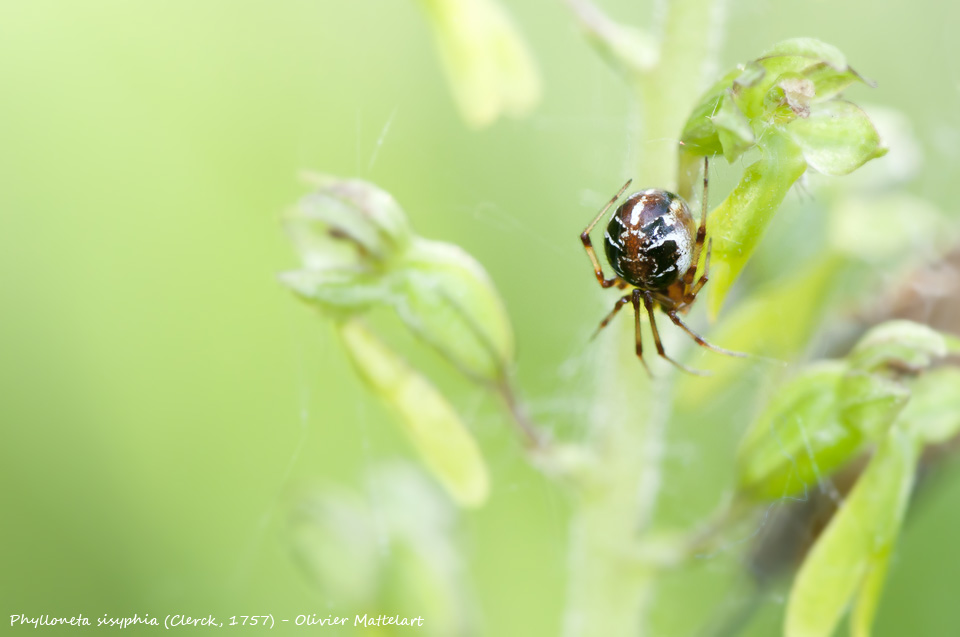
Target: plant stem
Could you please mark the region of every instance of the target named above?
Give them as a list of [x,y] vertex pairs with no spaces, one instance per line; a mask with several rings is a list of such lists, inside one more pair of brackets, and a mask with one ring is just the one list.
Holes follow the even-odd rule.
[[[650,524],[660,488],[663,432],[670,410],[670,385],[668,376],[651,381],[635,356],[633,321],[618,321],[594,347],[593,376],[596,383],[590,420],[590,445],[597,458],[595,474],[578,494],[571,534],[569,599],[564,629],[565,637],[636,637],[648,634],[644,614],[654,587],[657,567],[639,561],[637,547]],[[658,65],[638,75],[634,88],[638,105],[635,147],[639,154],[637,168],[640,185],[674,190],[677,182],[677,139],[702,85],[703,66],[711,40],[709,36],[714,0],[671,0],[666,8]]]
[[545,449],[549,442],[543,431],[532,421],[526,407],[517,398],[510,379],[503,378],[495,386],[495,391],[500,397],[515,426],[521,435],[524,446],[530,450],[539,451]]
[[641,532],[648,525],[659,489],[662,430],[668,411],[666,403],[653,399],[658,393],[634,354],[632,321],[618,321],[597,344],[594,368],[597,385],[593,398],[590,445],[597,457],[596,475],[579,494],[571,533],[570,580],[569,603],[565,627],[566,637],[604,636],[615,637],[641,635],[643,611],[652,591],[653,571],[637,561],[636,550]]
[[669,385],[667,377],[652,382],[635,356],[633,321],[617,321],[597,344],[594,365],[596,384],[591,415],[590,445],[597,457],[596,474],[578,494],[571,536],[569,603],[565,628],[566,637],[606,636],[614,637],[643,635],[643,612],[652,590],[654,567],[637,561],[637,549],[643,532],[649,525],[660,487],[660,469],[663,429],[669,413]]
[[683,126],[704,83],[704,67],[713,51],[712,22],[718,21],[715,8],[719,0],[669,0],[660,45],[658,64],[640,76],[635,86],[638,108],[637,116],[638,150],[637,176],[639,184],[676,191],[677,182],[678,140]]

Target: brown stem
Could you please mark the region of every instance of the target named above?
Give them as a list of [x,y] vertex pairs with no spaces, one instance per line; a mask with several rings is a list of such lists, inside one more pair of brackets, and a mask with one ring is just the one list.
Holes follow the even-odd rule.
[[530,417],[526,408],[517,398],[509,379],[503,378],[496,384],[495,389],[503,401],[515,425],[522,436],[525,447],[532,450],[539,450],[545,448],[549,439]]

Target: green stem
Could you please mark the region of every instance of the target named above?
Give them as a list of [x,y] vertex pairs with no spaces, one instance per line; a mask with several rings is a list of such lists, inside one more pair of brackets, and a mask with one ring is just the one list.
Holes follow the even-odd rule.
[[[660,490],[663,431],[669,416],[671,386],[666,376],[652,382],[635,356],[633,321],[618,321],[595,346],[593,410],[590,417],[590,444],[598,460],[595,474],[579,494],[571,534],[570,589],[564,635],[568,637],[636,637],[649,634],[644,616],[655,584],[656,566],[640,561],[638,548],[650,523]],[[638,100],[637,152],[639,185],[675,190],[677,180],[677,141],[686,117],[698,96],[710,39],[713,0],[671,0],[666,9],[658,65],[637,75],[634,90]]]
[[643,612],[652,591],[653,568],[637,561],[637,551],[643,530],[648,526],[660,486],[660,461],[663,429],[669,410],[669,400],[663,400],[669,389],[664,380],[651,382],[634,353],[633,321],[617,321],[595,346],[595,385],[589,444],[597,458],[596,470],[578,494],[571,536],[570,587],[565,632],[566,637],[621,637],[641,635]]
[[658,65],[640,75],[635,87],[638,104],[638,154],[637,173],[638,183],[653,187],[676,191],[677,183],[677,152],[680,133],[699,93],[703,89],[704,69],[712,44],[711,27],[716,18],[714,10],[718,0],[670,0],[663,26]]
[[711,316],[716,316],[727,292],[753,252],[771,219],[793,185],[806,170],[807,165],[800,149],[783,134],[771,129],[760,144],[764,155],[746,169],[739,183],[720,205],[711,212],[710,222],[713,229],[712,248],[715,265],[712,269],[708,308]]

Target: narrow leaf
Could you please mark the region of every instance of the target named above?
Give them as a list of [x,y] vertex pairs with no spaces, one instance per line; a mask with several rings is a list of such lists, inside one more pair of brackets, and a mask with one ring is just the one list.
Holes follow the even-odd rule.
[[853,369],[846,374],[838,389],[838,405],[839,415],[844,424],[857,429],[866,439],[879,440],[883,438],[910,398],[910,390],[899,382],[880,375]]
[[474,380],[499,381],[513,361],[513,340],[510,322],[496,289],[480,263],[456,245],[420,238],[410,229],[404,213],[390,195],[371,184],[357,180],[342,180],[322,176],[312,178],[317,191],[303,199],[287,216],[287,229],[301,256],[302,269],[282,274],[279,280],[306,301],[342,320],[379,305],[389,305],[412,331]]
[[304,499],[291,513],[289,533],[295,559],[306,576],[328,597],[341,603],[366,605],[374,602],[381,575],[381,567],[378,553],[372,548],[376,546],[376,526],[368,508],[362,500],[353,494],[340,490],[330,489]]
[[718,137],[723,150],[724,158],[731,163],[755,144],[755,139],[749,121],[736,104],[732,94],[729,90],[721,98],[717,112],[712,116],[712,120],[717,129]]
[[794,38],[780,42],[763,54],[760,59],[776,57],[801,57],[820,62],[825,62],[837,70],[845,70],[847,66],[846,58],[840,50],[834,46],[813,38]]
[[841,508],[835,515],[805,560],[796,578],[788,601],[785,624],[785,637],[831,637],[851,599],[860,591],[856,623],[861,631],[869,627],[880,591],[887,558],[897,537],[913,484],[917,460],[917,447],[912,436],[901,427],[894,427],[879,448]]
[[883,586],[889,566],[891,550],[882,552],[870,560],[870,564],[854,604],[850,619],[851,637],[870,637],[873,621],[879,606],[879,601]]
[[779,389],[768,405],[744,435],[737,457],[738,489],[755,499],[768,500],[802,494],[849,460],[856,452],[863,439],[858,428],[843,421],[838,414],[837,391],[846,369],[842,362],[825,362],[810,367]]
[[[834,255],[825,255],[760,289],[753,291],[748,298],[738,303],[711,332],[711,340],[725,348],[788,361],[807,344],[839,282],[847,264],[845,260]],[[717,356],[709,352],[702,352],[695,366],[711,373],[708,377],[681,376],[678,380],[677,394],[686,398],[680,407],[699,408],[742,378],[747,362],[727,356]]]
[[436,44],[454,97],[463,118],[468,124],[478,127],[489,125],[502,114],[519,116],[528,113],[540,99],[540,79],[532,57],[514,24],[497,0],[419,0],[434,30]]
[[653,67],[656,63],[658,55],[657,44],[649,34],[639,29],[618,23],[611,19],[592,3],[569,3],[571,9],[590,43],[605,60],[616,70],[627,76],[635,76]]
[[326,312],[362,312],[375,305],[394,303],[394,295],[387,279],[356,270],[331,269],[315,270],[306,269],[287,272],[279,275],[280,282],[292,290],[305,301],[315,304]]
[[926,372],[911,384],[912,396],[902,415],[902,420],[927,444],[938,444],[946,442],[960,433],[960,369],[953,367],[945,367]]
[[721,153],[722,149],[718,135],[717,126],[713,119],[720,108],[724,95],[728,94],[732,83],[741,75],[741,71],[737,69],[732,71],[706,91],[692,111],[684,127],[681,138],[683,144],[682,148],[685,153],[693,155],[697,157],[710,156]]
[[826,175],[846,175],[872,159],[883,156],[887,150],[882,144],[878,133],[866,114],[852,103],[841,100],[833,100],[810,106],[809,116],[797,118],[785,127],[792,140],[800,147],[809,166]]
[[905,320],[895,320],[878,325],[867,332],[852,350],[850,357],[850,363],[853,368],[869,371],[881,370],[885,368],[918,371],[930,366],[933,359],[940,358],[947,354],[947,342],[939,332],[925,325]]
[[464,507],[476,507],[485,503],[489,490],[489,480],[486,466],[474,438],[451,406],[430,382],[414,370],[356,320],[343,323],[340,328],[340,335],[354,365],[371,388],[398,416],[408,437],[424,463],[446,489],[454,500]]
[[803,75],[813,83],[815,87],[814,102],[820,102],[832,99],[837,96],[849,86],[857,82],[871,84],[856,72],[848,67],[844,69],[838,69],[825,62],[814,65],[805,70]]
[[513,338],[509,319],[496,291],[483,268],[468,254],[452,244],[423,240],[418,240],[407,256],[403,278],[404,292],[398,305],[398,314],[410,328],[462,371],[475,379],[491,381],[501,378],[513,359]]

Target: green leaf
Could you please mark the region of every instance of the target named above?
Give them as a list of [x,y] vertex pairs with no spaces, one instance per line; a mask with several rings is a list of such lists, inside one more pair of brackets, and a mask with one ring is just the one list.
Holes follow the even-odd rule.
[[880,162],[870,162],[843,181],[849,191],[857,191],[861,196],[872,195],[881,200],[884,195],[904,194],[903,187],[918,177],[924,171],[925,154],[915,132],[915,122],[909,117],[896,109],[871,103],[872,104],[858,104],[864,109],[879,132],[885,146],[891,149]]
[[835,98],[844,90],[854,83],[860,83],[871,85],[871,83],[849,67],[838,69],[825,61],[804,69],[803,76],[812,82],[815,88],[813,102],[821,102]]
[[809,116],[796,118],[784,128],[801,150],[808,165],[821,173],[829,175],[846,175],[871,159],[883,156],[887,150],[882,144],[878,133],[866,114],[852,103],[840,100],[833,100],[809,106]]
[[792,185],[809,166],[830,176],[846,174],[886,152],[872,123],[857,106],[835,99],[846,86],[863,79],[848,66],[840,50],[810,37],[781,42],[761,57],[727,74],[703,95],[684,126],[677,181],[682,197],[692,194],[692,158],[722,153],[730,163],[755,147],[761,151],[762,158],[747,168],[735,190],[710,214],[714,244],[714,263],[708,302],[710,317],[716,317],[729,289],[752,254],[764,230]]
[[846,373],[838,389],[838,407],[840,420],[846,425],[857,429],[865,439],[879,440],[886,434],[910,398],[910,390],[898,382],[879,375],[868,373],[854,368]]
[[781,43],[760,58],[730,72],[703,95],[687,120],[681,137],[685,152],[700,156],[722,153],[731,162],[764,137],[767,127],[775,123],[786,124],[798,118],[805,118],[810,114],[812,105],[831,100],[853,82],[864,81],[862,77],[847,66],[844,56],[836,48],[813,39],[796,39]]
[[915,372],[929,367],[933,359],[944,357],[947,353],[947,342],[940,333],[925,325],[905,320],[895,320],[878,325],[867,332],[853,349],[849,359],[853,368],[868,371],[878,371],[887,369],[911,371]]
[[728,91],[721,97],[718,109],[711,119],[717,130],[718,138],[723,150],[724,158],[731,163],[755,144],[754,134],[746,117],[735,103],[732,93]]
[[767,226],[792,185],[804,172],[807,165],[799,148],[789,140],[771,130],[765,139],[762,157],[746,169],[740,182],[722,203],[712,211],[708,219],[708,237],[712,242],[712,254],[708,300],[708,309],[711,316],[716,316],[730,288],[758,244]]
[[311,174],[306,177],[316,190],[300,199],[299,203],[285,216],[285,228],[306,264],[311,265],[310,260],[319,256],[317,252],[326,248],[326,240],[339,237],[350,241],[368,257],[378,260],[385,260],[403,251],[410,241],[412,234],[405,214],[390,194],[368,182],[352,179],[341,179],[326,175]]
[[743,65],[743,69],[738,69],[732,73],[735,78],[733,81],[734,91],[738,92],[746,88],[751,88],[756,86],[762,81],[769,76],[768,72],[759,61],[755,60]]
[[[777,107],[785,103],[783,83],[788,91],[795,92],[799,89],[808,94],[807,99],[812,101],[816,98],[815,91],[816,87],[806,74],[823,62],[818,58],[796,55],[776,55],[768,57],[761,57],[753,63],[764,70],[762,77],[755,73],[748,75],[749,83],[735,86],[734,90],[739,106],[752,122],[756,131],[762,131],[764,127],[782,119],[785,113]],[[791,119],[796,115],[789,115]]]
[[863,439],[859,428],[844,421],[839,414],[837,400],[838,387],[846,371],[843,362],[822,362],[809,368],[779,389],[768,405],[744,435],[737,457],[738,489],[754,499],[768,500],[800,494],[849,460],[859,448]]
[[473,380],[500,381],[513,361],[513,339],[509,319],[494,286],[480,264],[457,246],[418,237],[410,228],[402,210],[388,194],[371,184],[357,180],[339,180],[328,177],[313,177],[317,192],[304,198],[286,218],[287,229],[299,253],[304,268],[280,275],[280,281],[302,298],[342,321],[380,304],[392,307],[407,327]]
[[513,338],[508,316],[493,286],[482,267],[468,254],[454,245],[420,239],[408,254],[403,279],[405,288],[397,309],[401,319],[415,332],[466,374],[480,380],[492,381],[502,378],[513,357]]
[[445,637],[464,634],[469,620],[469,597],[465,588],[462,549],[456,543],[455,515],[450,506],[420,472],[405,464],[391,463],[374,473],[370,480],[371,503],[375,504],[378,530],[387,536],[390,551],[377,550],[378,546],[369,546],[369,552],[380,555],[385,564],[376,606],[386,613],[404,613],[404,609],[416,608],[419,615],[430,618],[429,625],[417,630],[430,637]]
[[429,620],[417,633],[430,637],[445,637],[468,634],[471,605],[465,585],[462,552],[456,542],[455,514],[449,502],[417,467],[404,462],[393,461],[375,465],[367,477],[368,494],[357,494],[332,485],[312,490],[300,500],[291,515],[288,531],[296,561],[320,590],[323,599],[334,607],[376,608],[379,612],[405,615],[410,608]]
[[420,4],[426,13],[433,29],[436,43],[454,98],[465,121],[472,126],[481,127],[490,124],[502,114],[521,116],[531,111],[540,99],[540,79],[533,59],[518,31],[501,5],[495,0],[419,0]]
[[584,32],[588,41],[597,51],[614,69],[628,77],[639,75],[655,66],[659,55],[656,41],[646,32],[631,26],[620,24],[611,19],[596,6],[584,3],[570,3],[570,7]]
[[[852,83],[866,81],[847,65],[843,54],[836,48],[814,39],[805,38],[783,41],[758,59],[728,73],[701,97],[685,124],[681,137],[686,152],[700,156],[718,154],[721,150],[720,130],[724,125],[744,147],[740,152],[752,146],[752,139],[762,139],[767,127],[775,123],[786,124],[795,119],[808,117],[811,105],[831,100]],[[730,119],[721,114],[724,109],[736,113],[735,126],[730,128]],[[724,145],[723,152],[728,161],[740,155]],[[742,132],[744,122],[752,129],[748,136]],[[789,111],[782,110],[788,105]]]
[[[718,345],[733,350],[766,356],[781,360],[789,360],[806,346],[839,282],[843,279],[841,275],[848,263],[837,255],[825,255],[752,293],[734,307],[711,333],[711,340]],[[703,351],[694,366],[711,373],[706,377],[684,375],[678,378],[677,395],[685,397],[680,408],[698,408],[720,395],[733,383],[742,379],[747,363],[742,360]]]
[[[722,147],[718,135],[717,124],[713,119],[720,109],[720,105],[725,95],[729,93],[732,83],[741,75],[741,71],[737,69],[729,73],[706,92],[700,99],[685,124],[681,137],[684,152],[698,157],[715,155],[722,152]],[[740,108],[733,104],[733,108]]]
[[388,282],[382,277],[361,271],[336,269],[314,270],[289,271],[279,275],[279,280],[304,300],[316,304],[326,312],[339,315],[363,312],[376,305],[395,303],[395,296]]
[[810,367],[778,390],[762,413],[745,434],[738,455],[738,485],[742,492],[758,499],[771,499],[795,495],[818,483],[856,456],[866,440],[883,440],[911,394],[899,383],[881,376],[847,368],[843,362],[824,362]]
[[855,635],[867,636],[881,590],[888,559],[899,531],[913,484],[918,454],[917,446],[910,434],[900,427],[894,427],[877,450],[866,469],[805,560],[795,580],[788,600],[785,624],[785,637],[831,637],[851,599],[859,592],[854,618]]
[[596,31],[588,32],[593,45],[607,60],[614,67],[625,73],[634,73],[641,72],[650,68],[656,64],[658,54],[655,41],[645,32],[631,26],[615,24],[610,30],[601,35]]
[[891,551],[884,551],[873,557],[855,600],[850,619],[850,627],[851,637],[870,637],[874,617],[879,606],[879,601],[883,586],[889,566]]
[[[416,544],[391,545],[391,558],[383,586],[382,607],[392,613],[403,614],[406,609],[417,608],[417,615],[429,618],[429,624],[415,630],[429,637],[447,637],[451,635],[469,634],[469,623],[462,598],[464,594],[458,576],[464,569],[457,563],[452,568],[443,562],[437,563],[422,552],[423,542]],[[399,630],[380,633],[369,630],[370,635],[397,635]]]
[[377,542],[374,524],[368,509],[360,498],[343,490],[328,489],[325,493],[306,498],[292,511],[289,532],[294,555],[299,566],[310,580],[323,591],[325,596],[340,603],[366,605],[375,602],[381,572],[379,556],[373,548]]
[[441,483],[456,502],[464,507],[478,507],[486,501],[489,490],[489,479],[485,463],[475,440],[452,407],[430,382],[414,370],[402,359],[358,322],[354,320],[343,323],[340,327],[340,336],[358,372],[383,402],[393,409],[404,427],[405,432],[426,466]]
[[960,369],[953,367],[945,367],[927,372],[915,380],[911,385],[912,396],[901,418],[925,444],[940,444],[948,441],[960,432]]
[[778,57],[796,57],[805,58],[815,62],[824,62],[837,70],[845,70],[847,66],[846,58],[838,48],[813,38],[793,38],[781,42],[775,45],[761,56],[760,60]]

